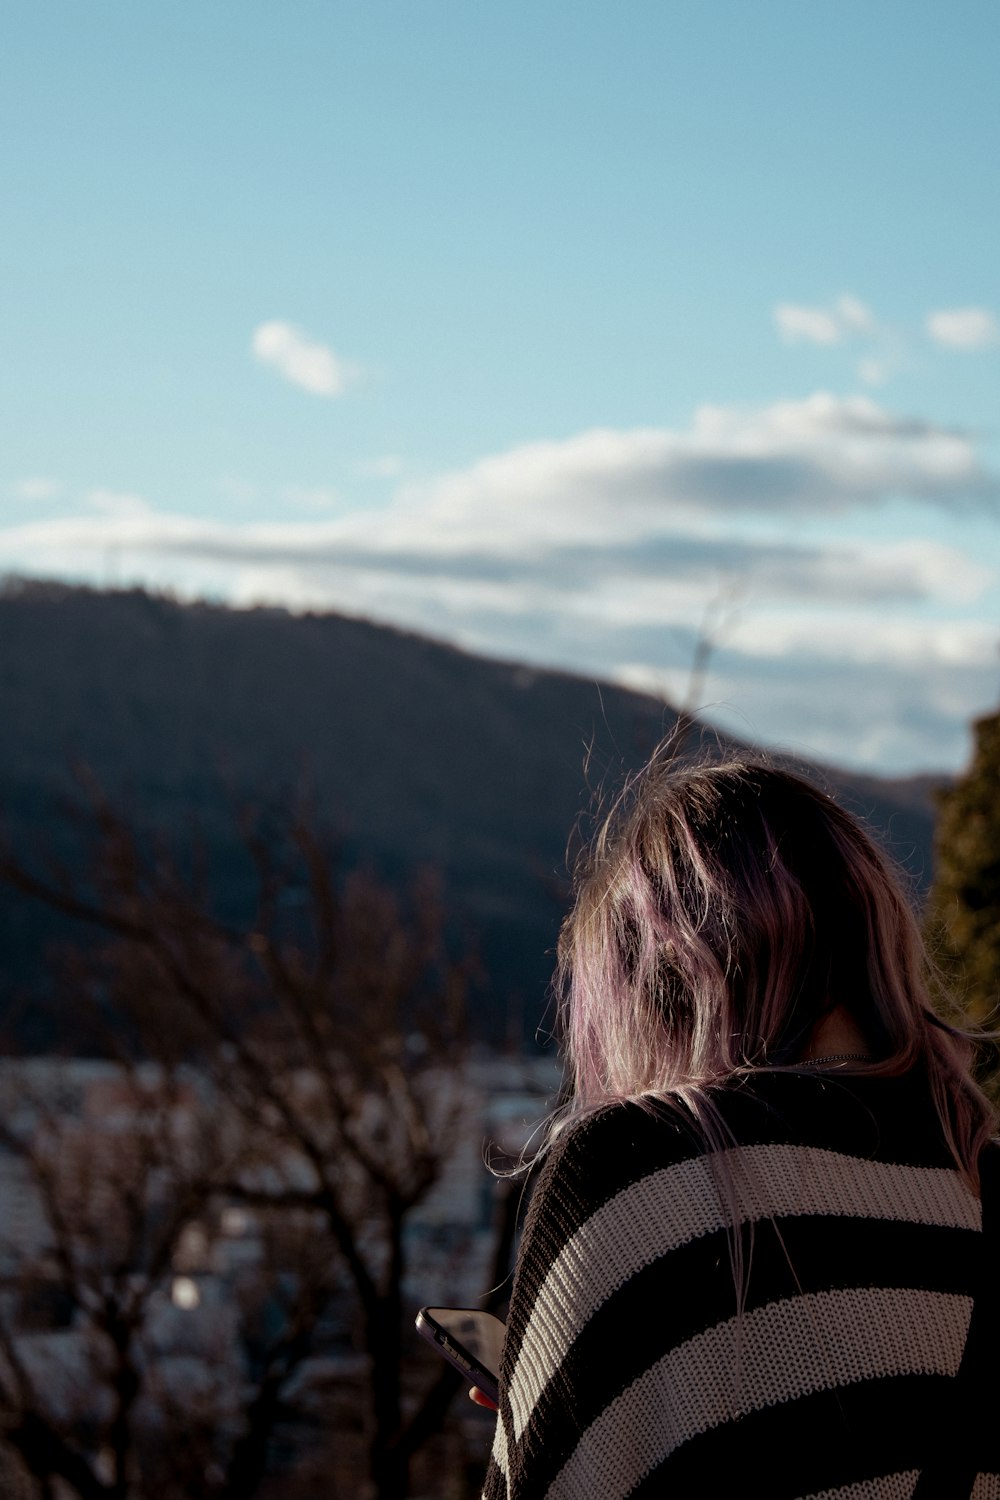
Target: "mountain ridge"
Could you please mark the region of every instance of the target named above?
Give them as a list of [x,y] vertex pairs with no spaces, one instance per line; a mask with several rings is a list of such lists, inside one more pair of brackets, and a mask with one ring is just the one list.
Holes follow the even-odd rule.
[[[566,850],[573,828],[589,821],[595,785],[620,783],[677,724],[677,711],[665,702],[623,687],[562,672],[484,658],[403,630],[331,613],[296,614],[271,607],[241,610],[206,602],[185,603],[138,589],[97,590],[73,585],[17,580],[0,591],[0,803],[16,848],[39,848],[59,835],[53,808],[73,792],[71,763],[84,763],[111,799],[125,799],[153,825],[179,831],[195,820],[223,848],[230,808],[261,800],[309,799],[322,821],[338,830],[349,859],[367,861],[396,881],[422,866],[436,867],[457,926],[476,937],[489,976],[483,1033],[500,1035],[512,1004],[528,1034],[541,1011],[566,889]],[[932,868],[933,789],[947,780],[930,774],[890,781],[797,762],[876,828],[919,890],[927,886]],[[23,912],[0,921],[0,935],[21,983],[36,961],[25,945],[48,937],[38,914]],[[708,752],[747,748],[706,728],[702,733]]]

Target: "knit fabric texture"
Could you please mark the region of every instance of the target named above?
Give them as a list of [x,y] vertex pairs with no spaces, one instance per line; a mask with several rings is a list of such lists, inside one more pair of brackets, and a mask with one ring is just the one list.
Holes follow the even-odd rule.
[[608,1108],[563,1132],[544,1160],[523,1231],[502,1362],[500,1415],[483,1500],[617,1500],[629,1497],[753,1495],[779,1500],[907,1500],[939,1444],[976,1445],[976,1500],[1000,1500],[1000,1432],[955,1431],[941,1420],[963,1352],[975,1292],[984,1271],[980,1202],[956,1172],[923,1079],[847,1077],[840,1074],[766,1074],[713,1096],[733,1144],[712,1155],[684,1115],[660,1104],[652,1113],[632,1103]]

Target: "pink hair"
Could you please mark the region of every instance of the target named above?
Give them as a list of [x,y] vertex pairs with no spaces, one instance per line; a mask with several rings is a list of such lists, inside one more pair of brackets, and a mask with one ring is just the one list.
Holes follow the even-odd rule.
[[657,755],[617,802],[577,874],[577,898],[560,936],[557,984],[573,1097],[558,1126],[611,1101],[667,1099],[684,1104],[705,1124],[712,1145],[712,1088],[759,1070],[796,1068],[816,1022],[837,1003],[846,1007],[864,1034],[874,1061],[856,1066],[868,1073],[897,1076],[919,1065],[925,1069],[948,1144],[963,1175],[978,1188],[977,1154],[995,1129],[995,1111],[971,1078],[972,1041],[934,1016],[928,989],[928,961],[915,917],[889,861],[855,819],[811,783],[784,770],[743,760],[680,770]]

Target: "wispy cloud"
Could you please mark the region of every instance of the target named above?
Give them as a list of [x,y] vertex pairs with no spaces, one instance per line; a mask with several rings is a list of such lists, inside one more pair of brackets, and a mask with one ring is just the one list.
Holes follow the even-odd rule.
[[87,508],[99,516],[107,518],[113,525],[120,523],[144,525],[155,517],[155,510],[143,497],[133,493],[115,491],[104,488],[96,488],[85,492],[84,501]]
[[789,342],[805,342],[827,346],[841,343],[853,334],[873,332],[875,325],[873,314],[861,300],[849,293],[843,293],[832,306],[824,307],[780,302],[773,310],[774,321],[780,333]]
[[860,360],[857,365],[858,378],[866,385],[876,387],[886,384],[892,372],[889,364],[885,359],[874,356],[868,356]]
[[524,445],[491,456],[460,472],[403,491],[422,515],[448,527],[453,538],[465,531],[489,538],[498,549],[521,545],[528,531],[537,542],[571,533],[584,540],[594,533],[603,541],[610,518],[619,535],[711,516],[759,514],[827,515],[881,504],[894,495],[931,500],[949,508],[1000,500],[1000,478],[983,467],[973,436],[919,419],[896,416],[869,398],[817,395],[758,408],[702,406],[688,429],[594,429],[565,440]]
[[865,386],[881,387],[909,363],[905,340],[898,330],[877,318],[869,306],[855,295],[845,292],[829,305],[778,304],[773,310],[774,323],[787,344],[809,344],[828,347],[843,346],[852,348],[858,355],[855,367],[856,378]]
[[852,294],[844,293],[838,299],[835,305],[834,313],[841,327],[846,331],[857,333],[872,333],[876,326],[874,316],[866,304]]
[[402,460],[395,454],[386,454],[364,462],[358,465],[357,472],[361,477],[389,479],[399,477],[403,470]]
[[292,568],[316,579],[322,571],[392,578],[434,592],[434,579],[510,590],[590,591],[601,579],[639,586],[646,580],[706,580],[722,572],[748,576],[782,597],[905,598],[954,597],[976,591],[985,576],[982,565],[951,549],[917,539],[883,543],[792,544],[782,534],[789,517],[815,519],[875,507],[901,495],[959,509],[1000,499],[1000,478],[983,463],[974,436],[887,411],[866,397],[817,396],[756,409],[700,407],[688,429],[595,429],[570,438],[515,447],[423,484],[402,486],[386,508],[349,510],[333,488],[284,487],[282,506],[335,517],[228,524],[158,511],[137,495],[90,490],[83,511],[0,530],[0,555],[65,555],[120,545],[146,557],[183,556],[233,568]]
[[304,513],[319,514],[339,508],[343,502],[338,492],[330,486],[285,485],[280,492],[280,498],[290,508]]
[[[126,549],[138,559],[184,558],[230,569],[234,577],[242,568],[299,570],[304,579],[326,580],[334,597],[349,573],[426,589],[431,606],[438,584],[468,584],[481,591],[505,592],[522,603],[530,594],[560,610],[571,595],[592,603],[596,589],[613,612],[664,615],[683,597],[677,588],[688,588],[693,602],[721,575],[749,579],[756,593],[775,600],[845,603],[965,600],[976,596],[993,579],[990,569],[952,547],[918,538],[890,543],[797,544],[774,539],[692,535],[668,530],[628,543],[617,540],[610,527],[601,545],[569,542],[507,556],[485,546],[456,548],[430,532],[424,545],[396,538],[373,517],[249,524],[219,523],[154,510],[129,496],[130,504],[96,509],[92,513],[0,529],[0,548],[32,554],[37,566],[87,552],[99,557],[110,545]],[[661,584],[671,582],[672,596],[664,601]],[[620,602],[611,604],[615,590],[622,590]]]
[[[113,556],[117,576],[219,595],[235,603],[280,602],[295,608],[332,608],[427,632],[491,654],[621,677],[662,679],[676,694],[707,602],[728,579],[746,586],[740,618],[713,663],[713,692],[757,717],[765,738],[800,733],[811,712],[821,726],[835,679],[842,715],[812,745],[834,755],[849,731],[911,764],[934,763],[935,749],[918,750],[923,732],[952,757],[968,718],[993,691],[994,627],[975,618],[979,597],[998,580],[983,559],[931,537],[853,538],[841,517],[909,496],[953,510],[998,498],[1000,485],[973,436],[887,410],[866,397],[818,396],[758,408],[702,407],[684,428],[596,429],[564,440],[521,445],[419,485],[400,485],[386,506],[350,509],[331,489],[281,491],[281,518],[271,522],[212,521],[155,509],[136,495],[94,490],[74,512],[0,529],[0,564],[33,572],[102,578]],[[854,705],[863,702],[874,721],[853,724]],[[869,674],[883,685],[881,709],[867,686]],[[937,719],[924,723],[922,706],[932,702]],[[789,522],[801,518],[807,527],[797,539]]]
[[[713,660],[711,719],[735,733],[768,738],[770,725],[781,725],[781,743],[798,754],[823,756],[832,761],[913,769],[961,763],[967,753],[967,722],[977,703],[989,702],[996,647],[991,631],[966,632],[961,640],[949,639],[947,627],[913,631],[905,618],[895,622],[895,630],[878,617],[857,615],[843,633],[826,622],[826,633],[789,642],[768,634],[764,621]],[[894,636],[910,642],[909,651],[894,651]]]
[[286,380],[313,394],[331,398],[341,395],[357,373],[356,368],[338,357],[330,347],[315,340],[291,323],[279,319],[258,324],[253,333],[251,343],[252,352],[259,362],[273,368]]
[[48,500],[58,498],[62,493],[62,486],[56,481],[50,478],[41,476],[29,476],[15,483],[12,488],[16,498],[28,502]]
[[992,311],[983,307],[965,307],[931,312],[926,319],[927,331],[932,340],[942,346],[953,349],[971,351],[987,348],[1000,342],[1000,323]]
[[843,331],[835,315],[824,309],[799,305],[781,303],[774,308],[774,319],[780,333],[790,342],[802,341],[822,345],[833,345],[842,341]]

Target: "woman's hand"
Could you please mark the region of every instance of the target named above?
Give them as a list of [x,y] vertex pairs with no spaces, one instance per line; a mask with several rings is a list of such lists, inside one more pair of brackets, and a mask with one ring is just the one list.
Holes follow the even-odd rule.
[[483,1407],[495,1411],[499,1410],[497,1404],[488,1396],[478,1388],[472,1387],[469,1392],[470,1399],[475,1403]]

